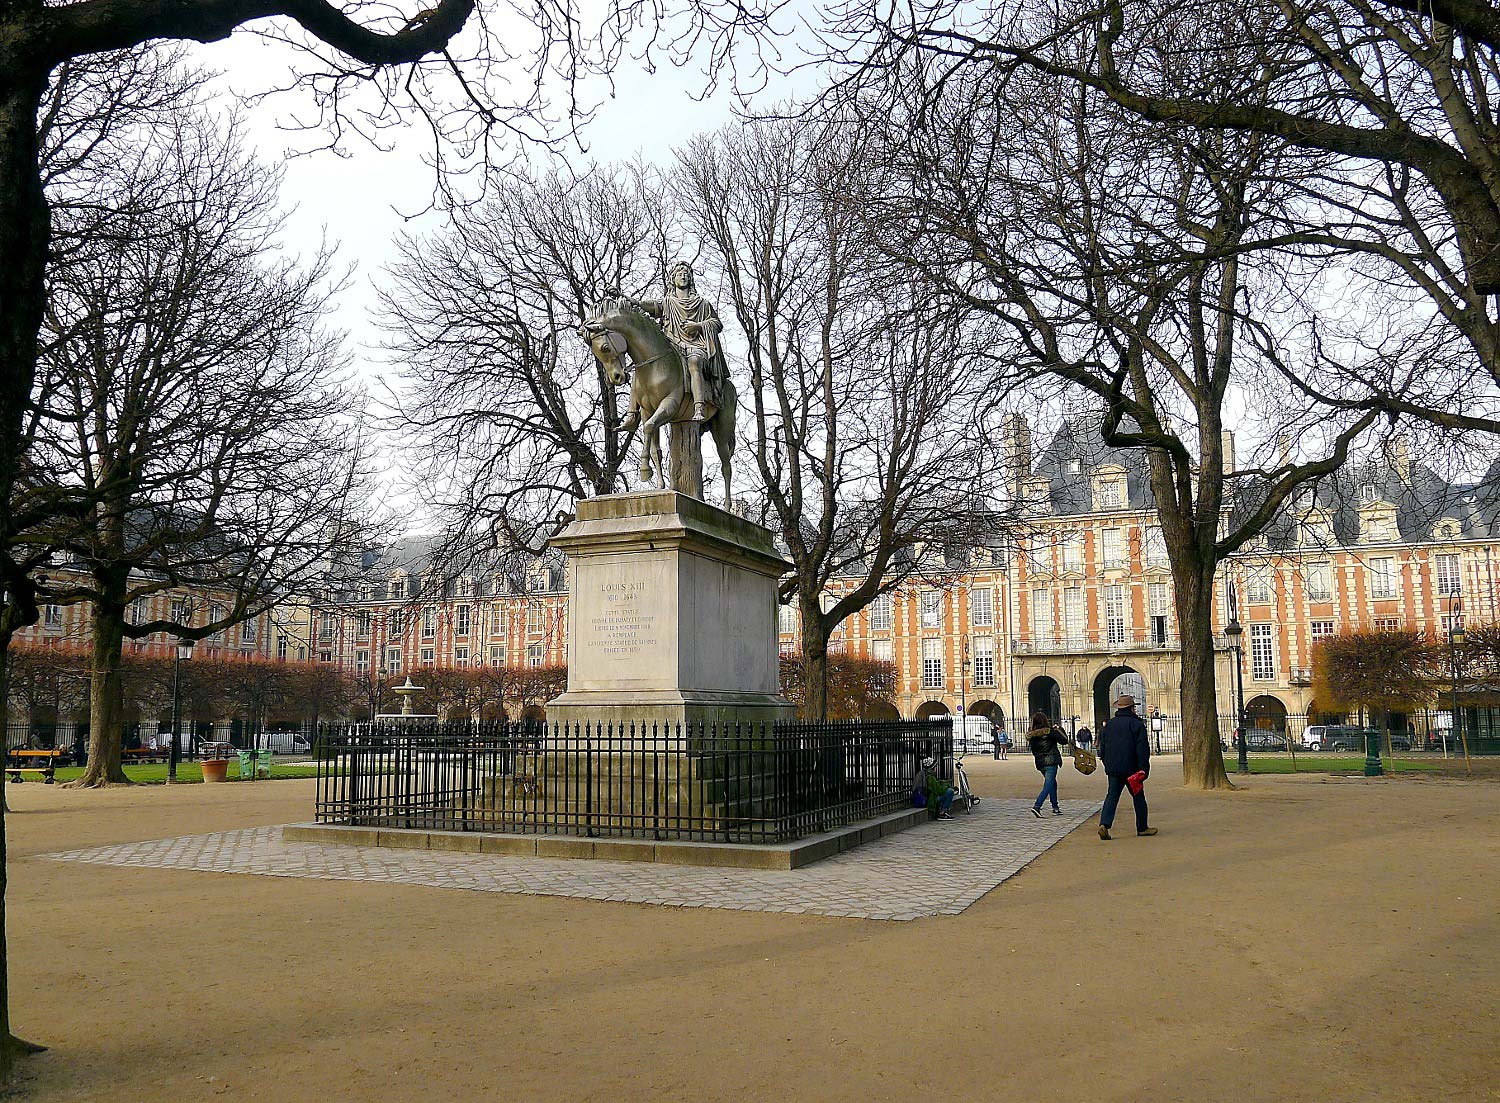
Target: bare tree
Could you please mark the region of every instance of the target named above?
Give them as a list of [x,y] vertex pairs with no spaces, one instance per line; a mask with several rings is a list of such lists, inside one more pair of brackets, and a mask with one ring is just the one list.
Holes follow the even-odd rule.
[[468,557],[493,554],[495,547],[537,553],[576,499],[628,489],[621,404],[601,366],[577,335],[578,326],[606,286],[629,286],[662,271],[668,242],[649,170],[633,166],[574,173],[560,167],[538,178],[520,173],[502,193],[474,207],[455,209],[448,227],[432,235],[400,241],[401,259],[381,297],[392,346],[403,364],[393,420],[417,458],[411,478],[446,534],[434,556],[450,574],[469,568]]
[[[761,519],[774,530],[796,568],[781,591],[800,611],[805,714],[814,718],[828,715],[827,645],[839,623],[949,551],[965,551],[999,522],[985,498],[994,450],[988,447],[978,360],[963,327],[921,307],[910,285],[885,273],[862,207],[882,185],[847,130],[790,119],[736,127],[690,142],[680,157],[678,191],[690,224],[712,250],[712,262],[747,343],[750,449],[759,481]],[[830,584],[843,577],[858,580],[834,596]]]
[[[865,151],[899,167],[904,186],[887,188],[871,213],[886,230],[885,247],[957,311],[995,323],[997,381],[1030,394],[1082,398],[1102,413],[1098,434],[1105,445],[1144,450],[1174,588],[1180,639],[1185,780],[1205,789],[1227,786],[1216,720],[1213,605],[1218,564],[1281,520],[1300,494],[1337,470],[1377,415],[1309,404],[1284,380],[1292,355],[1277,339],[1292,317],[1314,326],[1316,317],[1277,246],[1297,189],[1287,181],[1298,166],[1273,141],[1203,141],[1199,135],[1149,128],[1097,98],[1057,82],[947,74],[938,88],[924,65],[913,65],[888,86],[888,97],[863,104],[871,121]],[[1227,414],[1250,411],[1260,424],[1258,439],[1245,440],[1238,463],[1223,447]]]
[[[1307,207],[1282,232],[1338,272],[1329,282],[1328,300],[1373,301],[1424,317],[1428,324],[1417,347],[1380,338],[1383,309],[1357,310],[1343,337],[1352,342],[1376,341],[1383,355],[1304,366],[1286,379],[1320,406],[1409,414],[1450,430],[1500,431],[1500,177],[1500,127],[1494,111],[1500,21],[1492,4],[1451,0],[1268,0],[1264,3],[1188,0],[1143,4],[1111,0],[1014,0],[976,18],[955,0],[932,0],[900,10],[859,0],[836,9],[834,55],[855,84],[923,57],[945,73],[1041,72],[1093,91],[1167,135],[1187,129],[1204,136],[1258,135],[1320,159],[1321,174],[1300,177]],[[1420,372],[1406,367],[1415,350]]]
[[[263,610],[321,567],[349,532],[346,510],[363,473],[363,453],[338,336],[323,329],[328,262],[322,255],[306,266],[273,255],[278,177],[243,154],[233,128],[223,131],[202,115],[184,114],[153,155],[123,167],[123,204],[101,217],[114,195],[100,196],[87,217],[103,228],[52,268],[32,467],[18,498],[21,509],[35,496],[86,502],[84,511],[26,535],[40,544],[61,549],[78,570],[53,573],[43,584],[52,600],[89,602],[92,612],[93,675],[89,765],[78,786],[127,783],[120,762],[122,640],[166,632],[196,639],[224,630]],[[196,609],[178,600],[165,617],[127,617],[132,603],[161,591],[182,590],[222,594],[221,603]],[[157,182],[151,204],[139,206],[143,175]]]

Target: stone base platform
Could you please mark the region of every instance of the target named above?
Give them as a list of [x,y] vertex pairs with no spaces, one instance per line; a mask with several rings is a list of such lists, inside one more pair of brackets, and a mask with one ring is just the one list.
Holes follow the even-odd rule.
[[545,858],[566,858],[766,870],[787,870],[800,868],[928,821],[930,817],[926,808],[911,808],[784,844],[739,844],[679,840],[661,841],[627,838],[591,838],[557,835],[443,831],[437,830],[363,827],[311,823],[289,824],[282,828],[282,839],[287,842],[330,844]]

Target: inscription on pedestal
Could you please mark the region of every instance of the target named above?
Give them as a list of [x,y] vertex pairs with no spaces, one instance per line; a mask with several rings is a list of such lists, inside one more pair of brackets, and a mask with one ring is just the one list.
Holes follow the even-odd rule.
[[602,611],[590,619],[591,644],[600,654],[612,657],[626,657],[638,655],[657,643],[657,614],[647,602],[647,582],[635,580],[604,583],[598,588]]

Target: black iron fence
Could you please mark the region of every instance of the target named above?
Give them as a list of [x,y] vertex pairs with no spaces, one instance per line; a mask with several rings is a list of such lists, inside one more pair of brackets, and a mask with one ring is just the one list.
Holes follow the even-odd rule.
[[908,807],[920,759],[931,754],[951,779],[952,733],[947,720],[653,726],[571,725],[502,722],[406,725],[399,722],[357,726],[321,733],[316,815],[318,822],[356,826],[761,843],[785,842]]
[[[1257,716],[1247,710],[1246,734],[1249,753],[1364,753],[1364,731],[1378,730],[1382,750],[1398,753],[1462,755],[1463,749],[1448,711],[1426,710],[1391,714],[1389,718],[1353,715],[1344,718],[1295,714],[1273,717]],[[1470,755],[1500,755],[1500,708],[1460,708],[1462,731]],[[1179,715],[1145,717],[1154,754],[1176,754],[1182,751],[1183,721]],[[1221,713],[1217,721],[1221,745],[1227,750],[1237,750],[1235,716]]]

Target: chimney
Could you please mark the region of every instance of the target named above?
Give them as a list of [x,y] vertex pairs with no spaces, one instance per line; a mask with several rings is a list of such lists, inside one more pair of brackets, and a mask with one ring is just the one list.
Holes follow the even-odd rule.
[[1405,434],[1396,434],[1386,440],[1383,447],[1387,463],[1395,472],[1403,483],[1409,483],[1411,474],[1411,461],[1409,440]]
[[1005,471],[1005,479],[1011,503],[1019,503],[1022,495],[1022,483],[1031,474],[1032,460],[1032,444],[1031,431],[1023,414],[1010,414],[1004,419],[1003,426]]
[[1234,435],[1231,430],[1222,430],[1220,435],[1221,439],[1222,469],[1225,475],[1235,472],[1235,458]]

